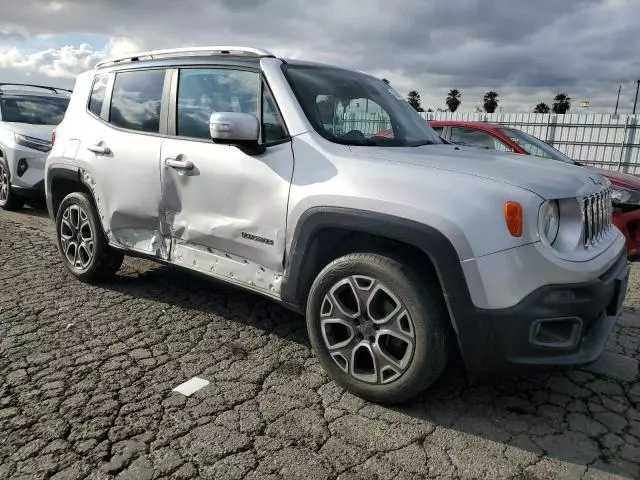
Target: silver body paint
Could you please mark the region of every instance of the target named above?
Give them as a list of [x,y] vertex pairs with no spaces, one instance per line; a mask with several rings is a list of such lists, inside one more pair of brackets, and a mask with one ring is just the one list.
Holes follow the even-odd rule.
[[[259,65],[276,101],[292,140],[269,148],[259,156],[247,155],[237,148],[205,141],[146,134],[117,129],[87,112],[86,105],[95,71],[79,75],[67,115],[57,131],[57,140],[47,162],[47,169],[65,165],[81,168],[90,183],[107,237],[112,246],[161,259],[280,299],[280,287],[297,224],[305,212],[314,207],[341,207],[391,215],[428,225],[442,233],[457,251],[474,305],[483,308],[506,308],[514,305],[538,287],[550,284],[584,282],[597,278],[611,266],[624,247],[624,238],[614,226],[595,246],[587,249],[580,244],[558,251],[543,244],[538,233],[538,213],[545,199],[564,199],[568,202],[602,189],[585,169],[567,164],[448,145],[437,145],[407,148],[357,147],[335,144],[321,137],[311,126],[283,74],[279,58],[262,58]],[[512,237],[505,226],[504,203],[513,200],[523,205],[525,225],[522,237]],[[194,170],[178,170],[165,165],[168,158],[192,161]],[[110,154],[101,155],[87,149],[93,145],[109,146]]]

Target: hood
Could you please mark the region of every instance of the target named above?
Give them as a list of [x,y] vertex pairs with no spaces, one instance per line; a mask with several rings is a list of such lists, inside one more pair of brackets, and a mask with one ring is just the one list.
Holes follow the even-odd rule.
[[586,166],[584,167],[593,172],[597,173],[609,179],[613,185],[619,186],[633,190],[640,190],[640,178],[633,175],[598,168],[590,166]]
[[50,142],[51,143],[53,131],[57,125],[37,125],[22,123],[6,122],[1,125],[18,134],[27,136]]
[[359,156],[424,166],[471,175],[504,183],[528,190],[546,199],[556,199],[583,195],[599,191],[606,182],[600,175],[575,165],[562,162],[551,162],[547,159],[515,154],[503,153],[469,147],[443,144],[417,147],[370,147],[350,146],[351,151]]

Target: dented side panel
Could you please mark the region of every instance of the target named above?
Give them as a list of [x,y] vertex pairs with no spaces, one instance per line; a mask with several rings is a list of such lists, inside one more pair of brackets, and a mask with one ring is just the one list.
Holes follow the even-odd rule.
[[[159,208],[160,203],[159,160],[162,137],[129,132],[113,128],[96,119],[88,118],[93,124],[81,137],[75,161],[81,168],[83,182],[90,187],[94,195],[105,233],[111,243],[142,253],[167,258],[168,250],[162,235]],[[87,148],[93,145],[101,145],[109,148],[109,153],[95,153]]]
[[[293,155],[290,142],[270,147],[263,154],[250,156],[235,147],[194,140],[170,138],[163,143],[161,156],[162,200],[161,207],[170,236],[179,244],[214,249],[263,267],[270,272],[282,274],[285,240],[287,205],[291,179],[293,172]],[[166,159],[177,159],[193,163],[193,170],[177,169],[166,165]],[[258,277],[252,274],[245,278],[245,282],[253,281]]]

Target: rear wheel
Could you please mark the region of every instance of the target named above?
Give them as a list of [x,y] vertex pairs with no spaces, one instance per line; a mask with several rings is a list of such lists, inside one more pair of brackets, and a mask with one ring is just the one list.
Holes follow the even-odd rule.
[[385,403],[395,403],[407,400],[424,390],[438,378],[447,364],[446,312],[438,291],[427,285],[406,265],[394,259],[376,254],[350,254],[336,260],[322,270],[312,286],[307,305],[307,325],[312,345],[325,370],[344,388],[368,400]]
[[57,213],[56,226],[58,246],[65,266],[72,274],[81,280],[89,283],[103,280],[115,274],[123,262],[123,255],[109,247],[100,224],[94,207],[88,195],[84,193],[75,192],[66,196],[60,205]]
[[9,166],[5,158],[0,157],[0,208],[7,210],[16,210],[22,208],[24,201],[22,198],[15,194],[11,187],[11,182]]

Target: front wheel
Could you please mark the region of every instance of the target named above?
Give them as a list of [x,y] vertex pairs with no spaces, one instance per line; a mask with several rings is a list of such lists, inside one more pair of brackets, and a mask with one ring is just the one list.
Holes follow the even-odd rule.
[[11,182],[9,166],[5,158],[0,157],[0,208],[7,210],[19,210],[24,204],[24,200],[15,194],[11,187]]
[[335,260],[321,271],[311,288],[307,305],[307,326],[312,346],[324,368],[341,387],[367,400],[384,403],[395,403],[405,401],[423,391],[439,377],[447,364],[448,354],[445,322],[447,318],[442,298],[434,287],[427,285],[404,263],[385,256],[374,254],[350,254]]
[[57,242],[64,264],[68,271],[81,280],[90,283],[105,279],[115,274],[123,262],[123,255],[109,247],[98,220],[96,211],[88,195],[84,193],[75,192],[66,196],[60,205],[57,213],[56,222]]

